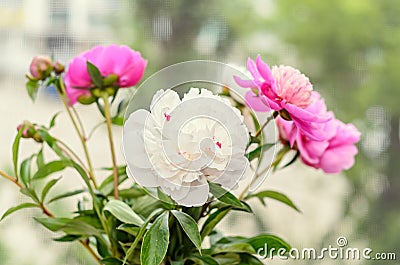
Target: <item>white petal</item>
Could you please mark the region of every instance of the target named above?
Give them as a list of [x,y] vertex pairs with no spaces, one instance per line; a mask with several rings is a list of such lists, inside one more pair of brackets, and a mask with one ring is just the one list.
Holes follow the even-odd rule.
[[181,205],[188,207],[192,207],[201,206],[205,204],[208,198],[209,190],[209,186],[205,178],[201,178],[200,181],[198,180],[191,183],[189,188],[189,192],[183,198],[181,193],[175,191],[171,193],[171,197],[178,203]]
[[128,176],[134,179],[138,183],[143,186],[150,186],[152,187],[157,186],[157,177],[152,169],[152,165],[150,161],[144,145],[143,134],[145,120],[149,117],[149,112],[145,110],[141,109],[132,113],[129,117],[125,123],[124,127],[123,142],[123,149],[125,157],[127,164],[127,172]]
[[126,170],[127,172],[127,176],[134,180],[137,183],[142,186],[147,187],[158,187],[159,185],[159,180],[156,174],[150,169],[146,169],[134,167],[129,167],[129,164]]

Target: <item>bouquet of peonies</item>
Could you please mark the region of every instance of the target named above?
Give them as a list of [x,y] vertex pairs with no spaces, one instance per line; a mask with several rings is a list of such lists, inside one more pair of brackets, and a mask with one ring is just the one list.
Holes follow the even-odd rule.
[[[270,168],[274,170],[290,166],[298,157],[305,164],[328,173],[338,173],[353,166],[360,134],[354,126],[340,121],[327,108],[319,93],[315,92],[308,78],[298,70],[288,66],[275,66],[271,69],[258,56],[255,62],[249,58],[247,68],[253,78],[246,80],[242,74],[228,76],[239,86],[248,89],[243,99],[232,89],[224,84],[216,94],[207,89],[191,88],[183,94],[168,87],[159,87],[147,109],[135,108],[135,99],[128,104],[128,99],[117,100],[116,96],[120,89],[136,86],[143,76],[147,63],[138,52],[123,45],[98,46],[75,57],[66,70],[62,64],[44,56],[36,56],[31,63],[26,86],[29,96],[34,100],[39,88],[49,86],[55,87],[81,143],[85,156],[81,157],[64,141],[51,132],[56,123],[56,114],[47,126],[26,121],[20,125],[12,147],[13,174],[0,171],[0,175],[13,182],[30,201],[11,208],[3,214],[2,219],[16,211],[26,208],[39,208],[45,216],[34,219],[52,232],[63,232],[62,236],[54,240],[61,242],[79,242],[99,264],[139,264],[148,265],[169,264],[173,265],[200,264],[263,264],[258,253],[266,244],[272,248],[264,257],[288,253],[291,246],[279,237],[265,233],[254,237],[238,236],[225,236],[218,232],[217,224],[232,211],[253,212],[248,200],[258,198],[263,205],[266,199],[277,200],[297,210],[296,205],[285,195],[272,190],[254,191],[254,186]],[[75,104],[96,104],[107,125],[109,152],[101,155],[110,157],[111,163],[104,169],[110,171],[109,176],[99,182],[87,144],[88,139]],[[66,190],[59,194],[50,192],[60,179],[53,174],[71,168],[83,180],[84,188],[77,190]],[[52,203],[83,193],[90,203],[78,203],[77,209],[68,216],[57,216],[51,212]],[[126,165],[117,165],[112,126],[123,126],[123,149]],[[19,147],[24,139],[37,142],[38,151],[24,159],[20,159]],[[272,142],[266,142],[266,125],[274,120],[280,135]],[[263,153],[278,148],[277,153],[266,167],[260,170]],[[52,151],[57,159],[48,162],[45,154]],[[263,121],[257,118],[261,111],[270,115]],[[111,113],[112,104],[117,106],[117,113]],[[133,111],[123,116],[128,107],[134,107]],[[238,184],[247,176],[245,187]],[[144,89],[139,87],[134,97]]]

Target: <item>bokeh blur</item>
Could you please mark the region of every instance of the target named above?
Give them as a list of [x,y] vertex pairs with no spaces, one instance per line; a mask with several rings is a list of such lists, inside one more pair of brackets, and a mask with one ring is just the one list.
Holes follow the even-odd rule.
[[[338,118],[355,124],[362,133],[356,165],[344,174],[328,175],[297,162],[293,167],[269,176],[263,186],[283,192],[293,199],[303,213],[298,213],[276,202],[270,202],[266,208],[255,206],[256,215],[234,214],[224,225],[223,230],[229,234],[253,235],[259,231],[278,234],[296,247],[313,247],[319,249],[335,244],[339,236],[346,237],[351,247],[368,247],[377,252],[395,252],[400,260],[400,103],[400,5],[398,0],[338,0],[332,1],[308,0],[304,1],[284,0],[228,1],[190,0],[0,0],[0,168],[11,169],[11,147],[17,125],[25,119],[40,123],[47,123],[55,112],[62,110],[62,105],[51,89],[41,91],[35,104],[30,101],[24,89],[24,77],[32,57],[38,54],[47,54],[66,63],[76,54],[98,44],[126,44],[139,51],[149,61],[145,77],[170,64],[193,59],[208,59],[244,67],[248,56],[254,58],[259,53],[267,63],[291,65],[302,70],[311,80],[314,86],[325,98],[330,109],[334,110]],[[68,244],[51,241],[55,236],[37,224],[31,217],[41,215],[36,210],[20,212],[0,223],[0,264],[11,265],[64,264],[94,264],[78,244]],[[25,200],[11,183],[0,178],[0,213]],[[104,127],[93,135],[90,143],[97,168],[111,162],[100,153],[106,143]],[[274,259],[267,264],[377,264],[386,264],[379,261],[316,260],[282,261]],[[66,114],[61,114],[54,133],[66,138],[72,146],[78,146],[78,139],[73,135]],[[94,108],[80,106],[77,111],[82,111],[85,124],[91,127],[102,119]],[[72,203],[48,206],[61,215],[73,208]],[[64,174],[63,185],[70,187],[82,185],[71,177]],[[22,153],[38,149],[34,144],[25,143]],[[393,261],[387,264],[399,264]]]

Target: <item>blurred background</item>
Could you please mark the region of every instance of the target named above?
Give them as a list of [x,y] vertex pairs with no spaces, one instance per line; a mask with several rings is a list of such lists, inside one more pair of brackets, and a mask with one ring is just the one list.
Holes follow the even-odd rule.
[[[304,1],[284,0],[244,1],[178,0],[0,0],[0,168],[11,169],[11,145],[16,133],[16,126],[24,120],[47,124],[54,113],[62,109],[61,103],[51,90],[41,91],[35,105],[29,100],[24,87],[24,77],[32,57],[38,54],[47,54],[66,63],[76,54],[99,44],[126,44],[139,51],[149,62],[145,77],[170,64],[193,59],[208,59],[244,67],[248,56],[254,58],[259,53],[267,63],[292,65],[310,77],[315,89],[325,97],[329,108],[343,121],[354,123],[362,133],[356,165],[344,174],[328,175],[297,162],[294,166],[269,176],[263,186],[286,193],[303,210],[301,214],[272,201],[266,208],[255,206],[256,215],[235,214],[224,224],[223,231],[233,235],[254,235],[258,232],[271,232],[280,235],[295,247],[313,247],[320,249],[329,245],[336,246],[336,239],[340,236],[346,237],[350,247],[368,247],[377,252],[395,252],[400,260],[400,103],[400,4],[398,0],[340,0],[330,1],[308,0]],[[62,264],[94,264],[78,244],[57,243],[48,239],[56,237],[37,224],[31,217],[41,214],[33,210],[19,212],[0,223],[0,264],[13,265]],[[24,197],[19,195],[15,185],[0,178],[0,214],[10,207],[25,201]],[[106,142],[104,127],[93,136],[89,146],[96,158],[95,166],[99,167],[111,163],[101,153]],[[275,259],[267,264],[354,264],[400,264],[395,261],[346,261],[334,260],[280,261]],[[73,146],[78,146],[78,140],[73,134],[64,112],[59,118],[54,134],[64,137]],[[84,121],[89,127],[100,121],[101,117],[94,108],[80,106]],[[73,199],[70,204],[48,206],[61,216],[74,207]],[[79,180],[64,174],[63,187],[78,187],[83,184]],[[22,155],[38,149],[33,143],[24,143]]]

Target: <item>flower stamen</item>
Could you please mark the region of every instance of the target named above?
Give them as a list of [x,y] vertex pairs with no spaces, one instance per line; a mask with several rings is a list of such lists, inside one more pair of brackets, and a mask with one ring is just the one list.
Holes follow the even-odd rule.
[[169,114],[165,113],[164,114],[164,118],[165,116],[166,121],[170,121],[171,117]]

